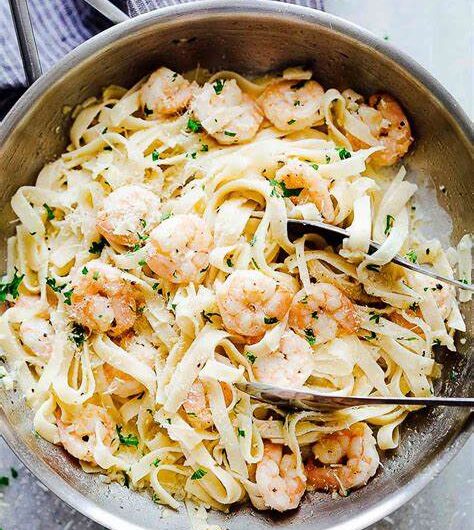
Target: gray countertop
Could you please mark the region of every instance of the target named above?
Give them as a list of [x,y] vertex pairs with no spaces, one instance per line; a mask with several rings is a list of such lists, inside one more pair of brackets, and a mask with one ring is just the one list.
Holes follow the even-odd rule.
[[[407,52],[435,75],[452,93],[470,115],[474,115],[472,92],[473,33],[472,28],[474,4],[473,0],[362,0],[325,0],[326,10],[363,26]],[[370,530],[472,530],[474,526],[473,480],[474,474],[474,439],[472,438],[440,475],[411,501],[391,515],[373,526]],[[0,475],[10,475],[10,486],[0,486],[0,530],[99,530],[103,528],[87,519],[68,506],[47,490],[30,474],[0,438]],[[18,472],[18,478],[12,478],[10,467]]]

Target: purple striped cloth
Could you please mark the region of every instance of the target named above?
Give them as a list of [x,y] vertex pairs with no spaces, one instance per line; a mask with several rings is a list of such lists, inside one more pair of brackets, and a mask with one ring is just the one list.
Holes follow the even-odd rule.
[[[89,38],[110,26],[110,22],[91,7],[83,0],[28,0],[30,13],[43,71],[47,71],[65,54]],[[7,0],[0,0],[0,119],[27,87],[13,24]],[[192,1],[194,0],[113,0],[118,7],[131,16],[135,16],[165,6]],[[315,8],[323,10],[323,0],[276,0]]]

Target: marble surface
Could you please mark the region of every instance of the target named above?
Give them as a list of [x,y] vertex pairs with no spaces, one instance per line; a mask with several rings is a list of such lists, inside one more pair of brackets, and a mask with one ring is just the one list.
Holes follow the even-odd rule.
[[[473,22],[474,2],[470,0],[344,0],[325,0],[326,10],[348,19],[366,28],[404,50],[434,74],[455,97],[472,117],[474,113],[473,94]],[[471,530],[474,526],[473,488],[474,466],[474,439],[471,439],[445,470],[411,501],[394,513],[372,526],[370,530]],[[0,530],[101,530],[101,526],[92,522],[69,507],[42,486],[20,463],[0,438],[0,476],[10,476],[10,486],[0,486]],[[11,476],[11,467],[18,472],[17,479]]]

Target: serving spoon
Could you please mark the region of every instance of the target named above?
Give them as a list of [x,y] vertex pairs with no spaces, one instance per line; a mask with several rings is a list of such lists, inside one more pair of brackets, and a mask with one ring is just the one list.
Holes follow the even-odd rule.
[[[343,240],[349,237],[349,232],[345,229],[319,221],[309,220],[302,220],[289,218],[287,221],[288,226],[298,233],[302,235],[309,233],[320,234],[329,244],[336,245],[341,244]],[[408,269],[433,278],[443,282],[448,283],[462,289],[474,292],[474,286],[471,284],[466,284],[461,281],[446,277],[433,270],[425,268],[402,257],[397,255],[390,261]],[[368,252],[369,255],[373,254],[382,246],[374,241],[370,241]],[[253,212],[251,217],[261,218],[264,214],[261,212]]]
[[422,397],[388,396],[342,396],[330,395],[309,390],[285,388],[263,383],[253,382],[251,383],[234,383],[238,389],[248,394],[256,400],[286,408],[324,412],[325,411],[335,411],[346,408],[364,405],[393,405],[416,406],[441,406],[474,408],[474,398],[456,397]]

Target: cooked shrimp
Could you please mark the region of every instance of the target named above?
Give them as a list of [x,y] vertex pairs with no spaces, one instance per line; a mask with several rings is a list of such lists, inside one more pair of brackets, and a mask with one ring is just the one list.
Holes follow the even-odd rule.
[[[399,103],[390,95],[384,93],[372,95],[369,99],[369,106],[363,103],[355,110],[355,114],[368,126],[371,133],[380,143],[386,149],[376,152],[371,156],[371,160],[378,166],[391,166],[406,154],[413,140],[410,125],[406,116]],[[359,149],[368,147],[365,143],[351,135],[347,135],[354,149]]]
[[[106,393],[116,395],[124,398],[138,394],[143,391],[143,386],[138,381],[128,374],[116,368],[106,362],[103,366],[103,370],[107,385]],[[129,331],[120,337],[119,344],[130,356],[138,359],[153,369],[157,353],[155,348],[146,338],[135,335],[134,331]]]
[[209,254],[212,244],[212,236],[204,222],[201,218],[193,214],[179,214],[171,217],[160,224],[151,232],[147,247],[147,257],[146,261],[151,270],[161,277],[173,283],[186,283],[198,281],[209,264]]
[[207,83],[197,93],[192,103],[191,108],[194,115],[200,122],[203,128],[221,144],[235,144],[247,141],[254,137],[258,130],[263,118],[257,105],[248,95],[243,93],[234,79],[220,80],[213,84]]
[[327,283],[312,284],[307,294],[303,289],[296,295],[290,308],[289,325],[296,333],[303,334],[310,344],[320,344],[331,340],[341,333],[355,333],[360,323],[353,303],[336,287]]
[[229,275],[225,282],[217,290],[217,301],[225,328],[229,331],[253,340],[259,340],[271,326],[284,317],[289,308],[293,293],[285,287],[279,284],[273,279],[258,271],[238,270]]
[[154,193],[141,186],[129,185],[118,188],[105,198],[102,207],[98,212],[96,224],[98,231],[111,243],[128,246],[133,246],[145,238],[144,233],[154,226],[159,219],[159,199]]
[[288,387],[297,388],[303,385],[311,374],[313,367],[314,360],[312,350],[308,342],[290,330],[287,330],[281,338],[278,351],[262,357],[258,357],[253,367],[255,376],[258,381],[284,387]]
[[184,111],[188,105],[195,89],[197,85],[188,81],[180,75],[165,67],[161,67],[153,73],[142,87],[140,91],[140,100],[146,116],[150,115],[154,119],[169,116]]
[[19,331],[19,335],[22,342],[28,349],[44,363],[48,361],[52,352],[52,338],[54,331],[49,321],[45,318],[35,316],[23,321],[20,326]]
[[[212,416],[206,394],[202,383],[197,379],[193,384],[183,404],[183,408],[187,414],[189,423],[194,427],[200,429],[206,429],[212,426],[213,424]],[[220,383],[224,395],[224,399],[227,407],[232,401],[233,395],[229,386],[225,383]]]
[[34,314],[21,322],[19,329],[19,337],[24,346],[25,346],[44,363],[48,361],[52,351],[52,344],[51,342],[54,331],[48,319],[48,312],[45,307],[39,296],[22,295],[16,302],[15,307],[34,311]]
[[94,449],[98,437],[104,445],[112,449],[116,449],[118,444],[115,435],[115,425],[105,408],[91,404],[86,404],[74,418],[63,419],[63,414],[58,411],[56,417],[60,440],[64,448],[73,456],[83,461],[94,462]]
[[72,278],[73,292],[71,298],[71,314],[76,321],[94,332],[103,333],[108,332],[114,335],[119,335],[133,326],[136,319],[136,295],[131,285],[123,279],[119,270],[99,260],[93,260],[83,267],[78,267],[73,273]]
[[270,84],[259,98],[259,103],[262,108],[267,119],[277,128],[284,131],[293,131],[300,130],[313,125],[319,120],[321,102],[324,90],[320,84],[312,80],[303,80],[299,81],[291,80],[282,80]]
[[291,159],[275,173],[275,180],[283,183],[288,190],[295,190],[290,198],[294,204],[300,204],[309,202],[313,202],[327,222],[333,222],[335,213],[329,190],[328,183],[321,177],[317,174],[315,169],[308,164],[295,159]]
[[296,467],[296,457],[292,454],[287,454],[283,455],[283,445],[265,441],[264,444],[264,452],[262,460],[257,464],[256,473],[256,481],[257,487],[265,503],[268,507],[281,512],[297,508],[306,488],[306,479],[298,473]]
[[376,442],[369,427],[364,423],[353,424],[350,428],[327,435],[318,441],[312,448],[315,459],[321,463],[323,467],[317,467],[315,462],[312,458],[305,466],[305,470],[309,485],[318,490],[339,490],[341,494],[345,495],[347,490],[357,488],[366,485],[370,478],[374,476],[379,464],[379,457],[376,447]]

